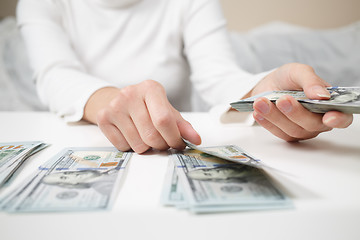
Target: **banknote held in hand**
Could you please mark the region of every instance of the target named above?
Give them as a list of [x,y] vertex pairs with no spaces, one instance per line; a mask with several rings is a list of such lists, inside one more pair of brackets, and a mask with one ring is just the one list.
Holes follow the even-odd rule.
[[346,113],[356,114],[360,114],[360,87],[332,87],[327,89],[330,93],[330,99],[326,100],[319,100],[311,99],[307,98],[303,91],[277,91],[267,92],[234,102],[230,104],[233,108],[241,112],[246,112],[253,111],[253,103],[257,98],[264,97],[268,99],[272,102],[276,102],[279,98],[285,95],[289,95],[295,98],[299,102],[307,109],[312,112],[317,113],[325,113],[329,111],[338,111]]

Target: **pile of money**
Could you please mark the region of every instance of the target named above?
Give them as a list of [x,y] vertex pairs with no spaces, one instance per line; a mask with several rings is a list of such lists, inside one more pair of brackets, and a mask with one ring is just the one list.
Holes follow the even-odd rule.
[[255,159],[237,146],[224,146],[204,148],[200,148],[190,145],[190,148],[180,152],[173,152],[170,159],[162,195],[162,204],[169,206],[173,206],[180,209],[186,209],[194,213],[203,213],[271,209],[288,208],[292,207],[292,202],[274,184],[270,177],[266,174],[260,161]]
[[289,95],[293,97],[311,112],[320,113],[324,113],[330,111],[341,111],[339,112],[358,114],[360,113],[360,87],[330,87],[328,89],[331,95],[330,99],[326,100],[318,100],[308,99],[303,91],[277,91],[267,92],[248,98],[235,102],[231,103],[230,105],[237,110],[241,112],[253,111],[253,104],[256,99],[262,97],[268,98],[272,102],[274,102],[282,96]]
[[0,207],[3,211],[12,212],[45,212],[68,211],[86,211],[105,210],[111,207],[117,194],[118,185],[122,174],[131,156],[131,153],[118,151],[114,148],[66,148],[43,165],[39,167],[35,173],[15,190],[0,200]]
[[[183,151],[171,151],[168,173],[165,182],[162,200],[165,205],[170,205],[196,213],[203,213],[248,210],[254,210],[288,208],[292,206],[291,202],[273,183],[271,179],[264,170],[265,166],[260,160],[256,159],[235,145],[231,145],[215,147],[198,147],[186,141],[188,148]],[[131,152],[122,152],[114,148],[66,148],[41,166],[26,180],[0,199],[0,210],[8,212],[41,212],[92,211],[109,209],[113,204],[126,166],[132,154]],[[20,159],[20,161],[37,151],[44,145],[40,142],[19,145],[3,146],[4,153],[0,152],[4,163],[8,163],[12,159]]]
[[28,158],[32,155],[38,152],[48,146],[48,145],[40,141],[33,141],[31,142],[18,142],[0,143],[0,188],[12,177],[15,172],[24,162]]

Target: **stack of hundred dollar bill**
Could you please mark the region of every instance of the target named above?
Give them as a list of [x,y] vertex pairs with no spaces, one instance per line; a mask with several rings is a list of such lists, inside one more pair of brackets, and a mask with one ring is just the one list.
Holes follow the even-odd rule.
[[43,149],[48,145],[42,142],[38,141],[33,141],[31,142],[16,142],[0,143],[0,189],[11,177],[16,171],[24,162],[27,158],[39,151]]
[[13,191],[4,196],[0,200],[0,209],[9,212],[40,212],[73,211],[86,211],[105,210],[110,208],[114,201],[116,196],[120,178],[132,153],[119,151],[114,148],[66,148],[43,165],[38,168],[31,176]]
[[266,173],[263,164],[238,147],[233,145],[213,147],[196,147],[190,143],[186,142],[190,148],[180,152],[173,152],[170,159],[166,177],[165,178],[162,196],[162,204],[188,210],[194,213],[204,213],[257,210],[291,208],[292,204],[291,200],[285,196]]
[[231,103],[230,105],[237,110],[241,112],[253,111],[253,104],[256,99],[260,97],[265,97],[274,102],[282,96],[287,95],[292,96],[306,108],[312,112],[319,113],[323,113],[334,110],[346,113],[360,114],[360,87],[330,87],[328,89],[331,95],[330,99],[326,100],[318,100],[308,99],[303,91],[277,91],[267,92],[248,98],[235,102]]

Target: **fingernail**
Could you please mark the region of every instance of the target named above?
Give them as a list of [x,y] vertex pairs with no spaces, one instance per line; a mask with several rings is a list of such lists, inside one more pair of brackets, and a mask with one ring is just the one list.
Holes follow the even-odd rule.
[[312,91],[314,91],[317,96],[323,98],[330,98],[331,94],[330,96],[329,90],[328,92],[324,87],[318,86],[314,86],[313,88],[312,86]]
[[293,107],[290,101],[286,99],[279,99],[276,104],[279,109],[283,112],[286,113],[288,113],[292,111]]
[[263,121],[264,119],[265,118],[256,112],[255,111],[253,115],[256,121]]
[[261,99],[257,101],[256,104],[256,110],[257,110],[264,114],[268,114],[270,111],[270,107],[266,101],[265,103],[265,101]]
[[323,123],[329,126],[334,126],[336,125],[338,121],[336,117],[334,116],[330,117],[329,117],[323,120]]

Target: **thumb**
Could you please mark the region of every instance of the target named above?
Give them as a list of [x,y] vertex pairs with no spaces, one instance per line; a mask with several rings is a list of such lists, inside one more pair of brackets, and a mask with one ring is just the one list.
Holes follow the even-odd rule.
[[295,71],[295,75],[294,73],[292,77],[294,81],[298,83],[305,93],[306,96],[310,99],[328,99],[330,98],[330,94],[326,87],[328,87],[332,86],[316,74],[312,67],[305,65],[303,65],[301,71]]
[[325,99],[329,99],[331,95],[330,96],[330,92],[327,90],[327,86],[315,83],[314,85],[304,86],[303,88],[306,96],[310,99],[316,99],[320,100]]

